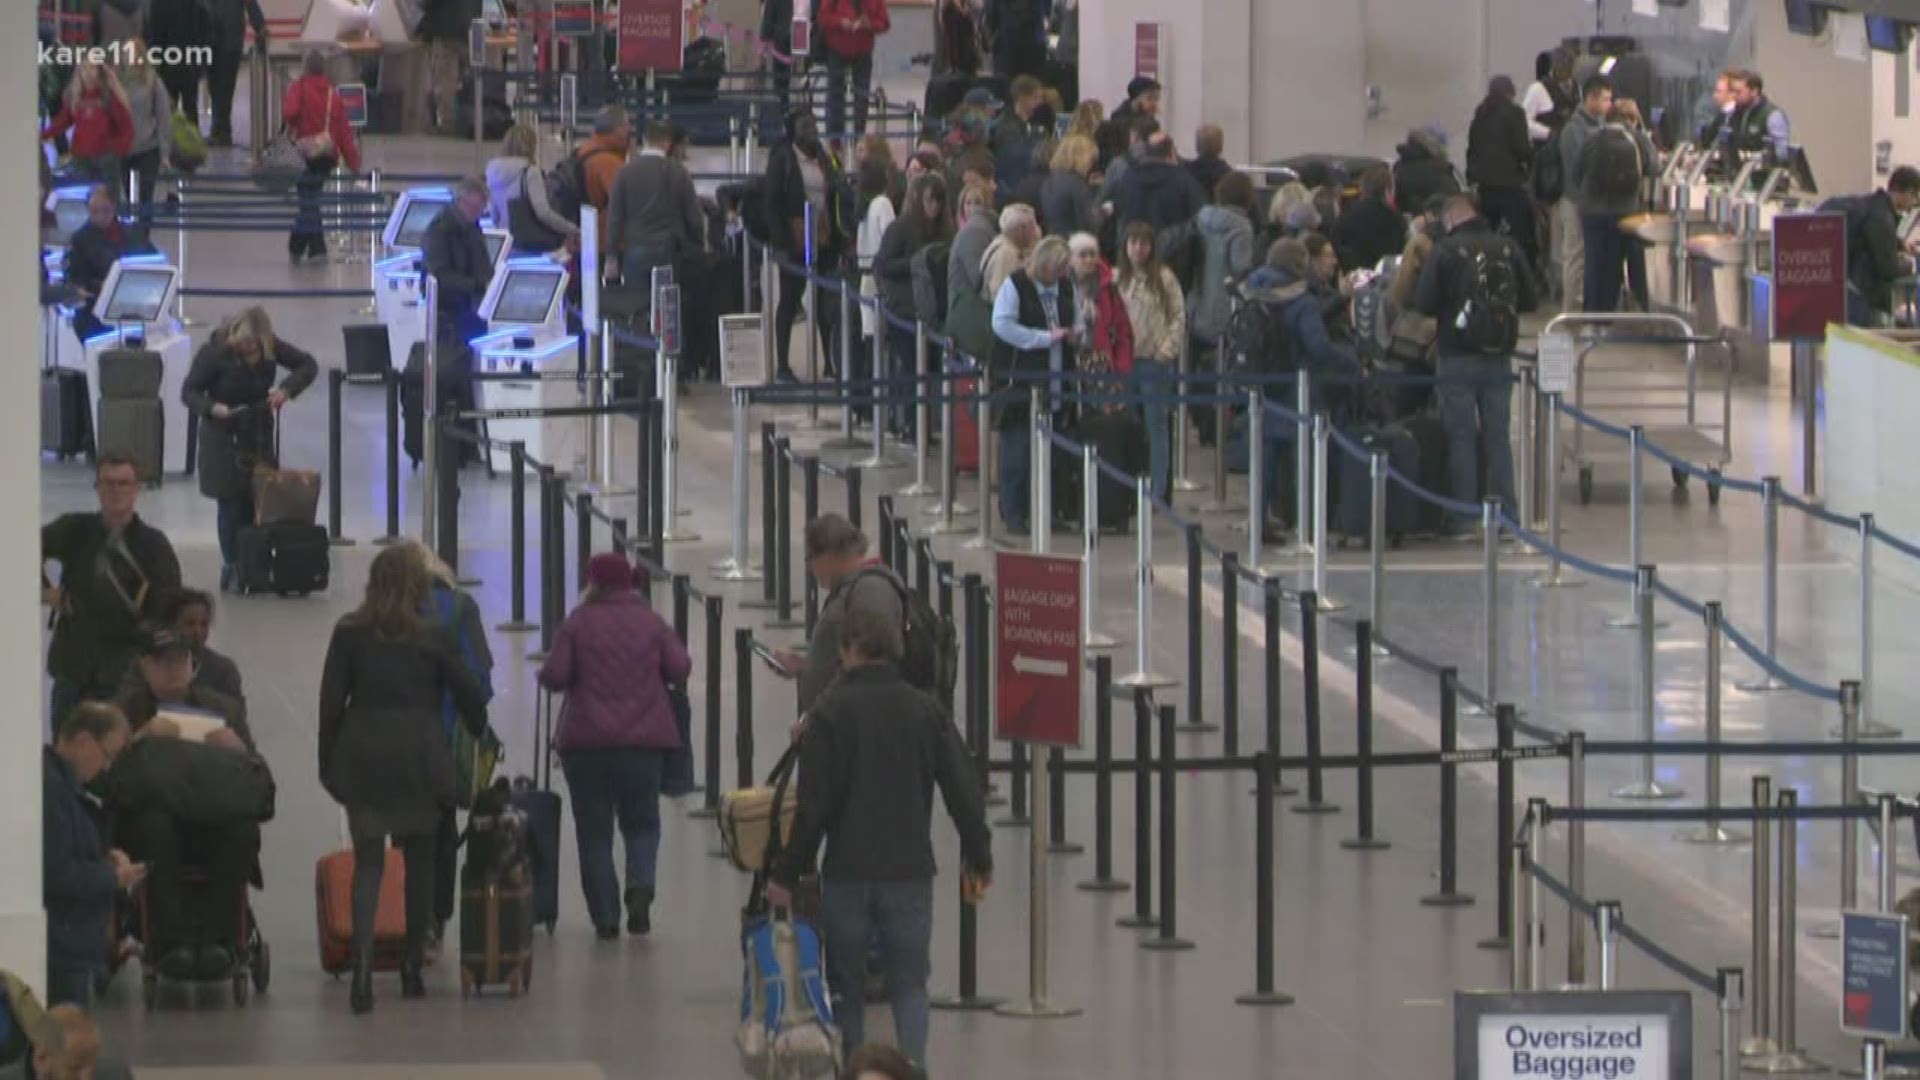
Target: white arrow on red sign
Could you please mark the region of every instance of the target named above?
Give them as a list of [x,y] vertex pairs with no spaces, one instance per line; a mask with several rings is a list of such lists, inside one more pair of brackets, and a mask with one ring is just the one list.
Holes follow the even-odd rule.
[[1016,673],[1058,677],[1066,677],[1071,674],[1069,666],[1065,661],[1042,659],[1016,654],[1012,661],[1012,668]]

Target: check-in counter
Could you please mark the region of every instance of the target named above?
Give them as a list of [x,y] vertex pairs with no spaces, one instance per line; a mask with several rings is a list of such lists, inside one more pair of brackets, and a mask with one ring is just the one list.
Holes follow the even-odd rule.
[[[1909,540],[1920,539],[1920,473],[1911,464],[1920,457],[1920,427],[1913,420],[1920,412],[1920,332],[1866,330],[1835,325],[1828,330],[1822,376],[1824,398],[1823,451],[1820,457],[1821,487],[1830,508],[1845,515],[1873,512],[1878,528]],[[1876,573],[1897,573],[1910,584],[1920,585],[1920,567],[1903,558],[1882,558],[1875,562]]]

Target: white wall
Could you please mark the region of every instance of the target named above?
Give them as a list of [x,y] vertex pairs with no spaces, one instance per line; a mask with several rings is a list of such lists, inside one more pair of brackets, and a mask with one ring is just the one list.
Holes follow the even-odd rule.
[[1869,189],[1872,181],[1872,64],[1836,58],[1830,41],[1792,34],[1786,30],[1784,5],[1764,3],[1756,5],[1754,67],[1765,75],[1767,95],[1790,114],[1793,141],[1804,146],[1823,195],[1855,193]]
[[[9,511],[0,521],[0,564],[14,569],[0,576],[0,687],[12,702],[0,727],[0,966],[25,978],[43,990],[45,925],[41,895],[40,748],[46,710],[42,702],[40,610],[36,577],[26,569],[39,564],[38,367],[18,351],[4,370],[14,389],[0,391],[0,488],[8,493]],[[35,144],[36,72],[32,63],[0,64],[0,112],[14,133],[5,140],[14,152],[0,156],[0,300],[0,322],[18,328],[37,326],[38,177],[33,155],[19,150]],[[37,33],[34,3],[0,2],[0,40],[14,41],[23,55]]]
[[[1872,139],[1875,144],[1884,141],[1891,143],[1891,166],[1904,165],[1920,166],[1920,72],[1916,72],[1914,49],[1910,47],[1907,53],[1899,56],[1875,52],[1872,61]],[[1908,107],[1905,116],[1896,115],[1895,69],[1904,65],[1909,75]],[[1875,184],[1884,182],[1884,174],[1874,177]]]

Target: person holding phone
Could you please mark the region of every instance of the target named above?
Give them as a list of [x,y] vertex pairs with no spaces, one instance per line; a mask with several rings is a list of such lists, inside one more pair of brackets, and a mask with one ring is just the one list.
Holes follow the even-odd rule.
[[806,717],[819,697],[841,677],[840,627],[852,612],[871,614],[889,623],[896,635],[904,635],[906,614],[902,601],[906,584],[890,569],[869,553],[869,539],[844,516],[828,512],[808,523],[803,543],[808,568],[825,596],[806,652],[777,648],[762,655],[777,674],[797,681],[799,716]]
[[[1071,255],[1067,242],[1058,236],[1039,240],[1026,266],[1011,273],[995,294],[991,323],[994,339],[990,371],[1003,389],[1017,389],[1016,400],[1000,407],[995,424],[999,439],[1001,517],[1010,535],[1023,536],[1028,533],[1031,416],[1025,393],[1036,384],[1034,375],[1059,375],[1069,369],[1069,351],[1081,338],[1073,283],[1069,274]],[[1030,523],[1045,528],[1049,523]]]
[[937,700],[908,684],[899,666],[905,644],[898,624],[873,611],[851,610],[839,630],[840,677],[815,706],[799,745],[798,809],[789,842],[769,877],[766,900],[774,908],[791,907],[799,880],[813,870],[816,852],[824,841],[821,908],[829,986],[837,1001],[835,1014],[848,1047],[865,1042],[864,1000],[870,943],[875,946],[886,983],[900,1050],[924,1069],[928,1035],[928,998],[935,864],[930,836],[934,790],[936,786],[960,835],[966,895],[976,902],[992,879],[992,854],[982,789],[957,730]]
[[60,719],[54,741],[42,754],[43,902],[47,918],[47,1005],[89,1006],[96,972],[104,965],[116,898],[145,878],[145,868],[103,842],[85,791],[86,785],[108,769],[131,740],[130,724],[118,707],[92,701],[77,706]]

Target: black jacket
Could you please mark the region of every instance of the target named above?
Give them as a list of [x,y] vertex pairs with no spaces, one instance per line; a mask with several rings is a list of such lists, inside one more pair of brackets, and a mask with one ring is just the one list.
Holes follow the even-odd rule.
[[1210,200],[1214,197],[1215,188],[1220,180],[1233,171],[1232,166],[1222,158],[1209,156],[1195,158],[1184,162],[1183,165],[1199,186],[1204,195]]
[[1880,190],[1864,196],[1837,201],[1847,217],[1848,267],[1848,288],[1861,294],[1872,309],[1883,314],[1893,312],[1893,290],[1896,282],[1910,272],[1912,264],[1903,251],[1898,234],[1900,216],[1886,191]]
[[[995,379],[997,391],[1014,391],[1014,400],[995,409],[995,430],[1012,430],[1029,424],[1031,410],[1028,398],[1035,385],[1030,376],[1046,374],[1051,368],[1051,349],[1019,350],[995,334],[990,369]],[[1040,330],[1048,329],[1047,313],[1037,284],[1023,267],[1008,278],[1019,296],[1019,322],[1024,327]],[[1057,326],[1072,328],[1077,307],[1073,280],[1070,275],[1062,277],[1056,287]],[[1069,371],[1072,367],[1072,349],[1063,344],[1063,367]],[[1010,381],[1016,376],[1027,377],[1020,382]]]
[[[210,498],[234,498],[251,492],[253,464],[277,464],[273,446],[274,416],[265,403],[274,385],[276,367],[289,373],[279,386],[292,399],[311,386],[319,369],[314,357],[276,337],[273,347],[275,361],[247,364],[227,346],[223,336],[216,334],[196,354],[182,388],[182,400],[188,410],[200,417],[197,469],[201,494]],[[226,420],[214,419],[212,411],[216,403],[241,412],[231,413]]]
[[1433,196],[1457,194],[1461,189],[1459,175],[1442,150],[1425,139],[1416,137],[1397,147],[1398,157],[1393,168],[1393,178],[1398,204],[1414,212],[1421,211]]
[[1470,183],[1484,187],[1515,188],[1524,187],[1531,168],[1532,146],[1524,110],[1510,99],[1490,95],[1480,104],[1470,124],[1467,154],[1467,177]]
[[242,677],[237,665],[232,659],[210,648],[200,648],[195,654],[196,672],[193,685],[197,688],[203,687],[237,701],[245,708],[245,698]]
[[481,0],[422,0],[423,12],[415,36],[420,41],[466,41],[472,21],[481,17]]
[[1048,235],[1066,237],[1082,232],[1097,234],[1099,223],[1095,207],[1095,193],[1083,175],[1069,170],[1050,170],[1040,184],[1038,209],[1041,222]]
[[[205,7],[209,15],[210,42],[214,48],[224,51],[237,51],[244,47],[246,28],[251,25],[257,37],[264,41],[268,32],[259,0],[206,0]],[[464,23],[459,38],[465,40],[466,31]],[[436,0],[428,0],[430,7]]]
[[932,321],[939,313],[918,311],[913,289],[912,258],[929,244],[951,237],[923,236],[913,222],[904,216],[895,219],[886,229],[874,257],[872,271],[877,283],[881,301],[888,310],[904,317],[912,316]]
[[125,224],[120,225],[117,239],[87,221],[70,235],[65,267],[65,280],[68,285],[85,291],[91,296],[97,296],[115,262],[125,255],[153,251],[151,244],[132,227]]
[[322,787],[344,807],[403,813],[451,807],[454,803],[454,775],[441,707],[450,693],[461,722],[478,737],[487,731],[487,691],[433,629],[423,626],[416,640],[386,640],[348,618],[335,626],[324,663],[320,693],[319,768]]
[[166,535],[135,516],[124,531],[124,548],[132,563],[108,555],[109,531],[97,511],[66,514],[41,527],[42,560],[60,563],[62,598],[48,652],[47,670],[55,678],[80,685],[90,697],[106,699],[117,693],[140,643],[139,625],[156,617],[161,598],[182,584],[179,563]]
[[937,701],[908,684],[893,664],[874,664],[848,670],[814,707],[799,746],[799,807],[790,840],[771,879],[790,887],[812,869],[821,841],[828,845],[820,876],[827,882],[886,882],[930,879],[936,871],[930,835],[934,790],[936,785],[960,834],[963,861],[969,870],[988,874],[992,868],[991,835],[985,821],[983,792],[957,731]]
[[1438,324],[1437,348],[1441,354],[1477,354],[1479,349],[1461,340],[1462,332],[1455,324],[1473,286],[1473,256],[1484,253],[1490,258],[1506,258],[1512,265],[1518,290],[1517,312],[1531,312],[1537,304],[1537,287],[1524,253],[1510,238],[1494,232],[1484,219],[1475,217],[1457,227],[1436,245],[1418,281],[1413,304],[1415,310],[1435,318]]
[[442,321],[468,319],[475,315],[490,283],[493,267],[487,251],[484,235],[478,224],[466,221],[450,203],[430,224],[423,241],[423,260],[425,271],[436,278],[438,286],[438,311]]
[[[794,222],[804,220],[808,198],[799,149],[789,138],[777,144],[770,151],[766,171],[767,223],[774,249],[795,257],[805,254],[796,244]],[[828,220],[824,225],[816,221],[815,228],[818,244],[815,253],[817,267],[836,269],[850,246],[856,214],[852,205],[852,195],[836,157],[823,146],[821,151],[827,188]]]
[[1157,231],[1191,220],[1207,202],[1205,194],[1189,172],[1175,161],[1145,160],[1130,166],[1114,187],[1113,200],[1117,224],[1116,235],[1124,238],[1126,227],[1136,221],[1147,221]]
[[1336,220],[1331,238],[1338,253],[1342,270],[1371,269],[1383,258],[1399,254],[1404,250],[1408,234],[1407,219],[1383,198],[1369,198],[1358,201]]
[[78,777],[52,747],[42,747],[43,902],[47,916],[47,942],[49,966],[64,969],[98,967],[104,959],[118,886],[116,876]]

